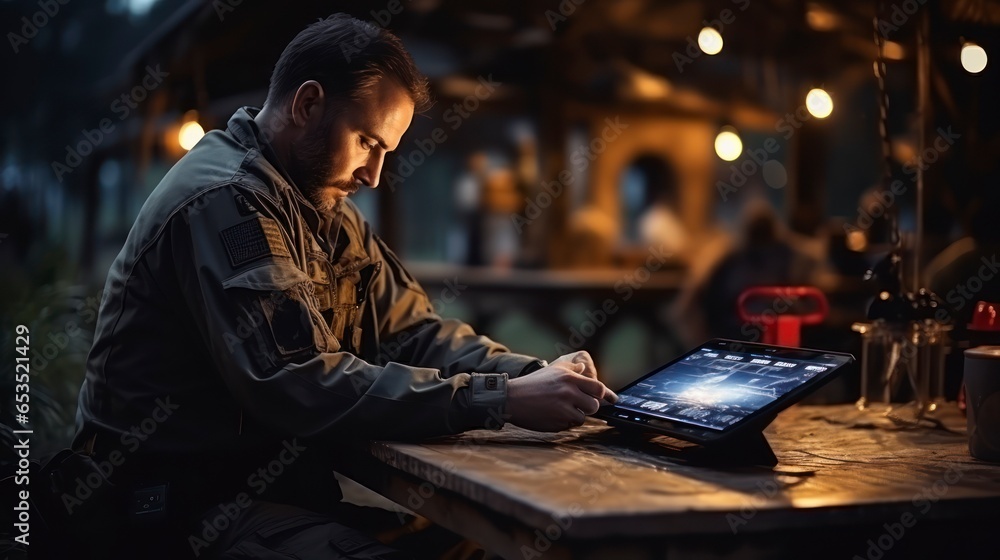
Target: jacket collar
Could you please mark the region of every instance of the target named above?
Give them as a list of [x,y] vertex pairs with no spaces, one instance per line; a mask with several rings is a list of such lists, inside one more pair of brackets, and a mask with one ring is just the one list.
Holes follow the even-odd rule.
[[[268,141],[267,136],[254,119],[260,112],[260,108],[245,106],[237,110],[227,123],[227,130],[245,147],[262,155],[247,164],[267,176],[280,189],[287,189],[291,197],[299,207],[301,213],[309,228],[324,239],[329,239],[332,225],[337,214],[336,210],[329,213],[321,212],[310,203],[282,165],[274,150]],[[335,238],[339,232],[335,228],[333,232]],[[331,246],[337,241],[332,239]]]
[[347,240],[340,239],[344,212],[349,211],[345,202],[339,202],[334,209],[327,213],[319,211],[309,202],[281,164],[266,135],[254,119],[260,112],[260,108],[245,106],[237,110],[227,123],[227,130],[239,143],[248,149],[259,153],[262,157],[254,158],[246,164],[254,171],[267,177],[278,189],[290,191],[290,196],[299,207],[300,213],[310,230],[328,243],[328,252],[332,256],[348,249],[345,254],[357,258],[368,256],[358,240],[349,235]]

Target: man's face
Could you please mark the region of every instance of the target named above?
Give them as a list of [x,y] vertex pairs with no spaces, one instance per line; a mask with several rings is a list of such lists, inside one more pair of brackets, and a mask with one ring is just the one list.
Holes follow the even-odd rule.
[[343,105],[336,110],[329,104],[317,122],[309,124],[303,136],[293,144],[289,172],[302,192],[318,210],[329,211],[342,199],[364,185],[374,188],[378,185],[385,154],[396,149],[402,136],[412,120],[414,105],[406,91],[393,80],[382,78],[362,100],[354,102],[334,100]]

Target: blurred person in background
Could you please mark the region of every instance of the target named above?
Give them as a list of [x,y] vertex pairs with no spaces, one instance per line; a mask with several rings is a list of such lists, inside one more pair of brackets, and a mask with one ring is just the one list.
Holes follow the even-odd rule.
[[687,285],[679,296],[674,308],[674,318],[685,326],[677,332],[684,334],[686,343],[694,344],[710,338],[719,337],[744,340],[748,339],[737,311],[737,299],[745,289],[755,286],[781,286],[810,284],[818,265],[815,258],[796,249],[786,238],[786,234],[772,206],[764,199],[753,199],[744,207],[740,234],[736,244],[713,266],[709,267],[710,272],[703,280]]
[[487,175],[481,200],[482,208],[482,253],[485,257],[485,264],[499,268],[511,268],[518,259],[520,243],[517,231],[511,216],[521,212],[524,206],[524,197],[518,186],[517,178],[513,170],[503,166]]
[[[971,204],[967,226],[967,234],[951,244],[928,263],[924,273],[925,282],[936,293],[944,299],[952,313],[957,326],[971,322],[975,301],[1000,302],[1000,274],[993,270],[1000,258],[1000,228],[997,224],[1000,211],[1000,196],[995,189],[989,189]],[[982,281],[968,282],[976,277]]]
[[978,333],[968,330],[978,301],[1000,303],[1000,228],[997,224],[1000,207],[1000,194],[992,185],[970,205],[968,217],[965,221],[967,234],[950,245],[929,262],[924,271],[924,283],[942,299],[954,323],[954,329],[950,335],[955,345],[947,360],[945,393],[948,398],[955,398],[958,393],[964,361],[962,349],[971,345],[1000,343],[1000,333]]
[[688,244],[687,232],[676,210],[679,188],[676,170],[659,157],[646,156],[638,159],[632,166],[645,175],[647,188],[645,193],[644,210],[638,219],[637,229],[640,241],[645,245],[659,247],[668,254],[679,255],[686,251]]
[[477,151],[467,156],[466,169],[459,177],[454,186],[454,201],[456,209],[457,219],[448,235],[448,258],[452,262],[474,266],[480,266],[485,262],[482,253],[482,222],[481,199],[489,169],[489,157],[485,152]]

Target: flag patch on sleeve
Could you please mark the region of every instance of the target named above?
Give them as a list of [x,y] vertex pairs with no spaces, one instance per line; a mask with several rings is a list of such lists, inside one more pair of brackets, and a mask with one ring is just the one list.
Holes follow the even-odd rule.
[[262,216],[259,216],[242,222],[221,231],[220,236],[230,262],[234,269],[244,264],[266,256],[291,257],[276,221]]

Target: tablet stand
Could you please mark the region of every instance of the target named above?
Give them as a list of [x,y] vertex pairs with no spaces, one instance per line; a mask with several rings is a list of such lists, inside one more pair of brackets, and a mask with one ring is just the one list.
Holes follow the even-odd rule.
[[709,466],[762,466],[773,467],[779,463],[763,432],[753,432],[710,446],[697,446],[684,449],[677,454],[677,458],[682,459],[690,464]]
[[709,444],[694,444],[684,447],[666,446],[661,443],[648,441],[659,435],[648,431],[637,430],[635,425],[622,424],[612,421],[608,423],[617,426],[620,434],[634,441],[645,441],[646,449],[652,451],[654,446],[657,453],[661,453],[672,459],[680,460],[687,464],[701,466],[726,467],[758,466],[773,467],[778,464],[777,458],[762,431],[774,418],[770,417],[757,422],[756,429]]

